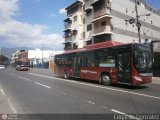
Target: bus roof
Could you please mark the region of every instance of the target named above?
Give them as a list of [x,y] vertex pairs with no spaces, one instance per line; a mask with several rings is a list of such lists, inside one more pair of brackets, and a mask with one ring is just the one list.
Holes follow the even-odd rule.
[[118,46],[124,45],[126,44],[114,41],[106,41],[108,42],[104,42],[91,45],[88,45],[83,48],[73,50],[69,50],[62,53],[62,54],[66,54],[80,52],[93,50],[105,48],[113,47]]

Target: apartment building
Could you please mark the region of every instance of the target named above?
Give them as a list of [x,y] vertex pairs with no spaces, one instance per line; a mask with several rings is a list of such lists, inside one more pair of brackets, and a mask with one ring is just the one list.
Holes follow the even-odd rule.
[[[86,0],[80,1],[78,0],[70,6],[66,8],[67,12],[67,18],[65,22],[70,20],[70,22],[67,22],[67,26],[71,26],[68,30],[68,27],[65,30],[65,45],[67,46],[68,42],[71,45],[75,45],[74,41],[75,39],[78,47],[79,48],[83,47],[86,45],[94,44],[107,41],[111,41],[112,40],[124,43],[136,42],[138,43],[139,42],[137,22],[136,17],[135,0]],[[143,0],[137,0],[138,17],[140,24],[140,33],[141,41],[142,43],[147,42],[149,42],[153,40],[160,40],[160,11],[149,5]],[[80,24],[75,24],[73,21],[75,16],[79,16],[79,20],[78,23]],[[71,34],[66,34],[69,31],[69,33],[74,32],[74,30],[77,30],[77,35]],[[160,49],[159,45],[158,44],[156,49]],[[77,39],[73,38],[78,35]],[[71,49],[75,48],[76,47],[71,47]],[[83,17],[84,19],[84,25],[83,22]],[[79,28],[80,29],[75,29],[75,28]]]
[[84,3],[83,0],[77,0],[76,2],[66,8],[67,12],[67,17],[64,21],[65,28],[64,33],[65,42],[64,43],[65,45],[64,50],[68,50],[73,49],[82,48],[84,45],[84,38],[83,34],[84,30],[83,17],[84,19],[83,11],[83,7]]

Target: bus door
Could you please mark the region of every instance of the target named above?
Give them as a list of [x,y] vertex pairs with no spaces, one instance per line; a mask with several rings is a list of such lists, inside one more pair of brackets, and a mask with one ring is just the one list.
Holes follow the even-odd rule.
[[73,76],[76,77],[80,77],[80,56],[78,55],[74,56],[73,57],[73,65],[72,63],[73,67],[72,65],[73,71]]
[[119,83],[123,83],[130,84],[131,82],[131,55],[130,54],[132,53],[128,52],[125,52],[128,50],[124,50],[120,52],[118,52],[117,61],[118,75],[118,81]]

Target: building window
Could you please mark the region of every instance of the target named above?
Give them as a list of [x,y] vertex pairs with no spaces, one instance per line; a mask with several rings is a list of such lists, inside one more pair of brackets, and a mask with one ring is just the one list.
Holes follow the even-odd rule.
[[126,13],[128,13],[128,9],[126,7]]
[[93,8],[94,12],[96,12],[105,8],[105,3],[106,5],[105,0],[100,0],[95,4],[94,3]]
[[91,31],[92,29],[92,24],[88,24],[90,25],[87,25],[87,31]]
[[141,2],[137,1],[137,5],[140,5],[140,3]]
[[153,24],[153,21],[151,21],[151,24]]
[[73,35],[77,35],[77,30],[73,30]]
[[76,20],[77,22],[77,16],[76,16],[73,18],[75,23]]
[[92,43],[91,39],[90,41],[88,41],[87,40],[86,45],[91,45]]
[[109,41],[111,40],[111,35],[107,34],[109,35],[105,34],[103,35],[95,36],[94,39],[94,43],[99,43]]
[[101,22],[101,26],[106,26],[106,21],[102,21],[104,22]]
[[83,24],[85,24],[85,18],[83,18]]
[[83,38],[85,38],[85,32],[83,32]]
[[86,16],[87,16],[91,15],[92,11],[93,10],[87,10],[86,12]]

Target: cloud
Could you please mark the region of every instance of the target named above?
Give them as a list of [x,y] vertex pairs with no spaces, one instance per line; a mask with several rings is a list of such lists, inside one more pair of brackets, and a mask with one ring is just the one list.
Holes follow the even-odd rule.
[[14,47],[12,46],[21,47],[36,47],[34,48],[41,47],[43,43],[45,47],[51,47],[56,49],[57,50],[62,50],[63,48],[62,42],[64,41],[63,37],[59,34],[46,34],[45,32],[48,27],[44,25],[34,24],[30,24],[26,22],[20,22],[13,19],[13,16],[15,16],[19,10],[19,8],[18,4],[19,0],[0,0],[0,43],[3,43],[3,45],[0,44],[0,46],[9,47]]
[[65,8],[63,8],[59,10],[59,13],[62,14],[66,14],[66,12]]
[[0,22],[2,22],[10,20],[12,16],[15,16],[19,9],[17,2],[18,4],[18,0],[0,0]]

